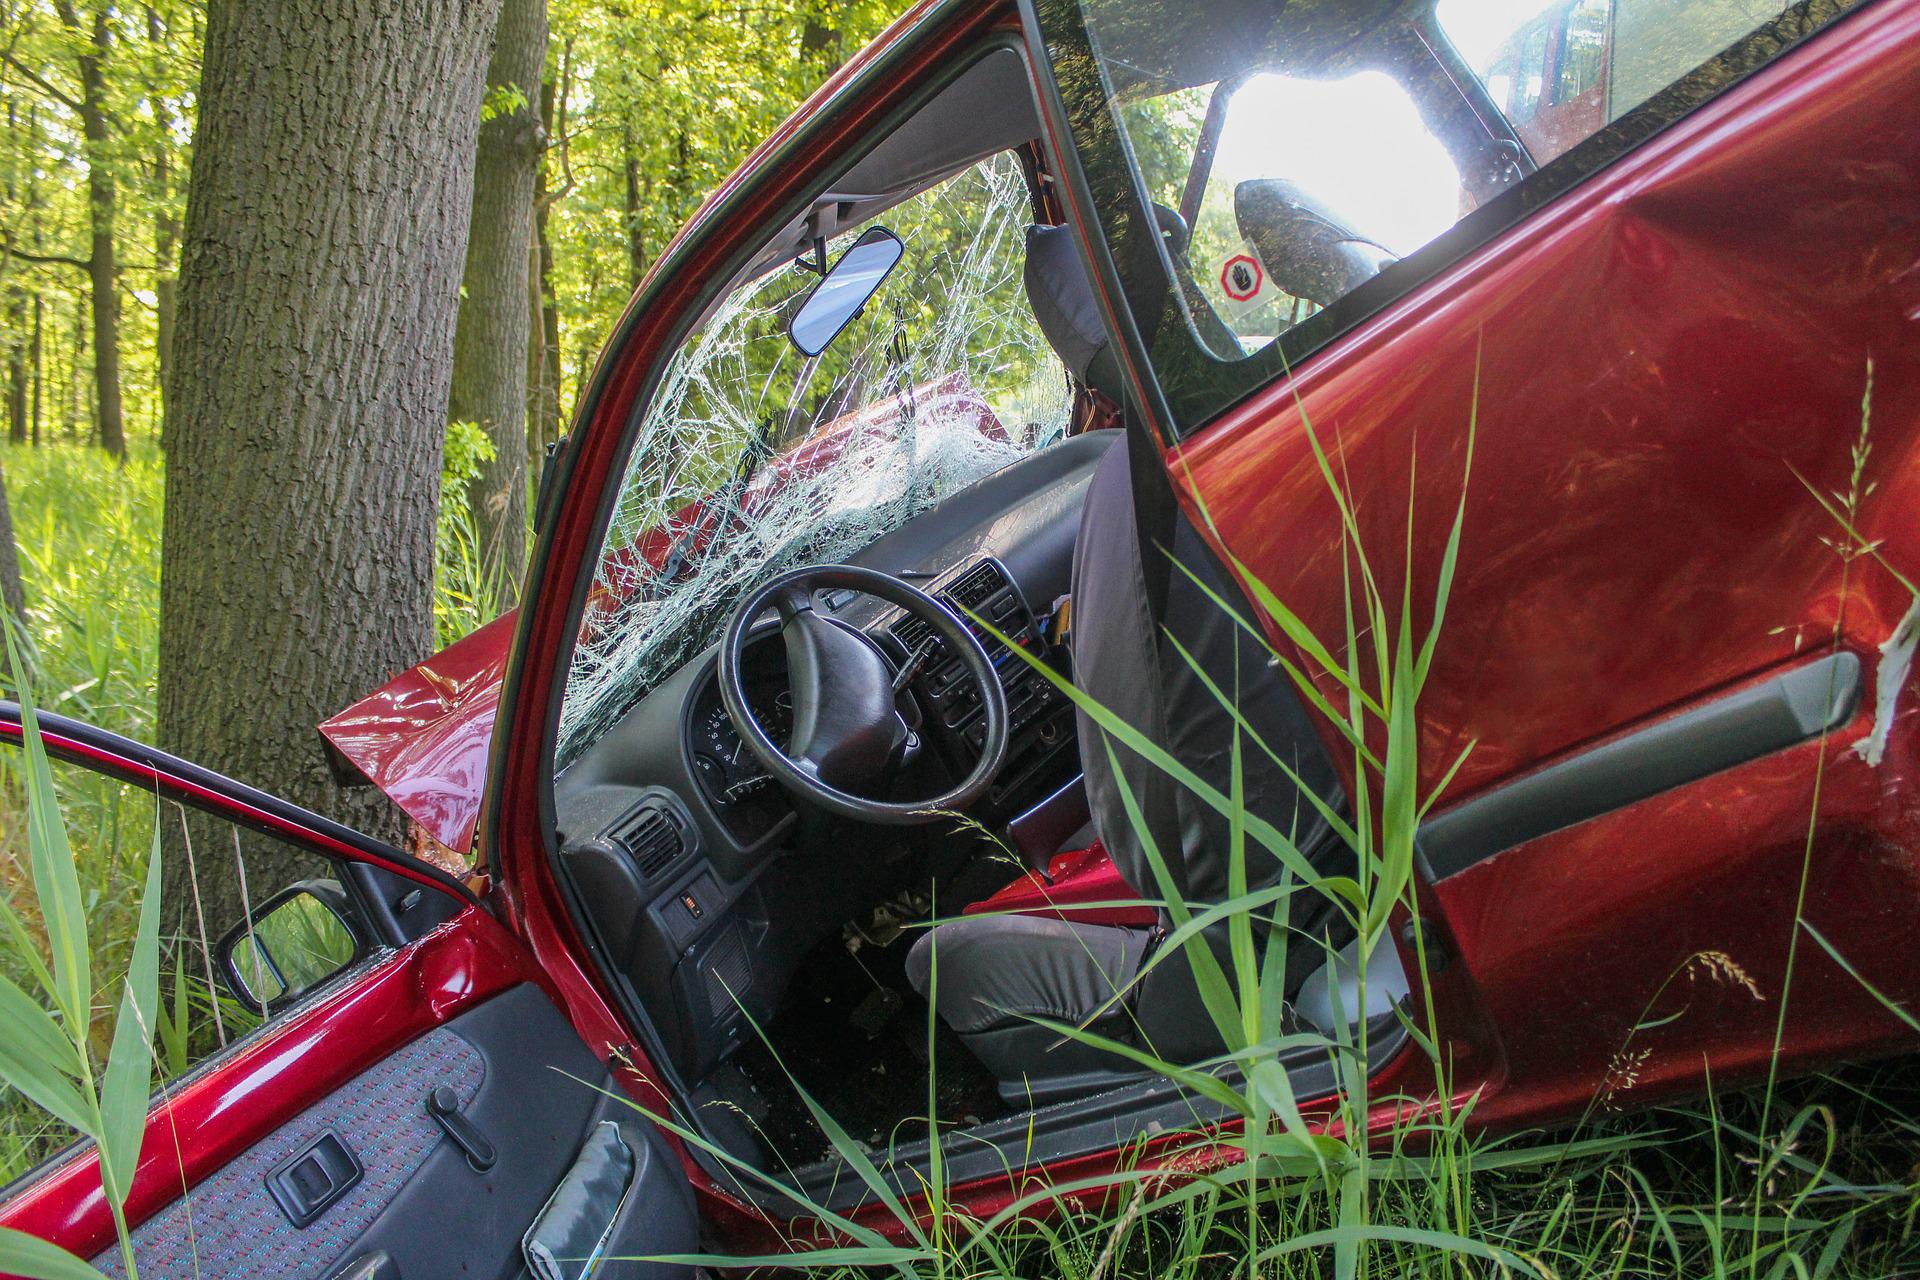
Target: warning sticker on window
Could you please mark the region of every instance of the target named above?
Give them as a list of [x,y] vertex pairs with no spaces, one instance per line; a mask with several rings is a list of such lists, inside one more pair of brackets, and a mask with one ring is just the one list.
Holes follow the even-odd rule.
[[1247,253],[1241,253],[1230,258],[1223,264],[1220,275],[1221,287],[1227,298],[1235,303],[1248,303],[1255,300],[1265,285],[1265,273],[1257,258]]

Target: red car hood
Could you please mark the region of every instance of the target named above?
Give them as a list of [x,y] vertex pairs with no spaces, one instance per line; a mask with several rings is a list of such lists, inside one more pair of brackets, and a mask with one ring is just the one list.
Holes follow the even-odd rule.
[[435,840],[456,851],[470,848],[484,784],[489,747],[517,611],[510,611],[390,681],[372,694],[321,723],[319,732],[352,769],[382,790]]
[[[373,783],[437,842],[459,852],[470,849],[481,802],[491,738],[517,611],[510,611],[408,670],[318,726],[346,773]],[[644,580],[632,564],[635,559],[657,568],[683,534],[696,555],[712,539],[725,516],[702,498],[689,504],[604,566],[588,603],[588,627],[614,596]],[[884,402],[834,421],[770,462],[739,501],[748,510],[793,479],[829,466],[863,435],[892,428],[897,411]],[[1006,441],[1006,431],[985,401],[961,375],[954,375],[914,389],[913,398],[923,411],[937,411],[943,420],[964,422],[985,437]]]

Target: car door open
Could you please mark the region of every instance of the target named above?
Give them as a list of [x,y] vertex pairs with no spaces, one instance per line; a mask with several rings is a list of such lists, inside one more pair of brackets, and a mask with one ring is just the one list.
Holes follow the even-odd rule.
[[[355,1275],[393,1280],[454,1274],[564,1276],[583,1274],[584,1260],[684,1253],[697,1243],[694,1210],[679,1158],[549,999],[530,954],[459,881],[351,829],[122,737],[42,713],[40,731],[55,764],[182,829],[187,806],[233,824],[232,848],[198,848],[196,874],[206,881],[249,841],[269,838],[311,860],[314,874],[294,884],[255,883],[242,916],[203,957],[196,938],[186,938],[171,981],[191,986],[167,1007],[205,1013],[171,1033],[212,1051],[190,1066],[183,1049],[153,1101],[126,1211],[142,1276]],[[58,1243],[112,1276],[122,1267],[92,1145],[74,1143],[16,1181],[0,1197],[0,1223]],[[662,1263],[605,1262],[597,1275],[672,1274]],[[19,706],[0,703],[0,740],[20,742]]]

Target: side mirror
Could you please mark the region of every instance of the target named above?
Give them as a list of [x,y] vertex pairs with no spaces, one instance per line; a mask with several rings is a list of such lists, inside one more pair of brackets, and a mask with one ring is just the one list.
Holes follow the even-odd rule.
[[875,227],[863,233],[822,277],[794,315],[788,327],[789,338],[801,353],[810,358],[823,352],[859,314],[903,256],[904,246],[897,236],[883,228]]
[[215,959],[223,981],[241,1003],[266,1015],[286,1005],[351,964],[360,953],[360,943],[349,923],[351,907],[343,887],[330,880],[303,881],[277,894],[226,933],[215,946]]
[[1290,180],[1268,178],[1243,181],[1236,186],[1234,196],[1236,222],[1243,238],[1252,245],[1275,285],[1290,295],[1326,308],[1370,279],[1395,259],[1389,251],[1342,225],[1328,209]]

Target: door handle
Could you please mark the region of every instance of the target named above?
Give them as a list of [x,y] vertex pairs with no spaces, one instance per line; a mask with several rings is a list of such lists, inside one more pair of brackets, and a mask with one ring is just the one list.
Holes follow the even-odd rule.
[[354,1258],[330,1274],[327,1280],[401,1280],[401,1272],[397,1265],[384,1250]]
[[270,1172],[264,1180],[267,1190],[295,1228],[305,1228],[360,1181],[363,1175],[363,1168],[351,1149],[330,1129],[318,1136],[307,1146]]

